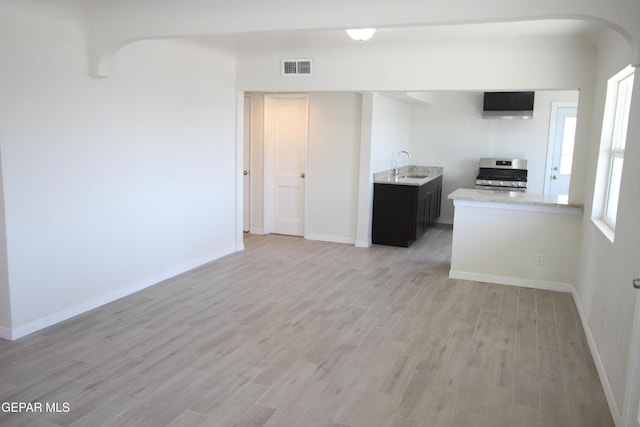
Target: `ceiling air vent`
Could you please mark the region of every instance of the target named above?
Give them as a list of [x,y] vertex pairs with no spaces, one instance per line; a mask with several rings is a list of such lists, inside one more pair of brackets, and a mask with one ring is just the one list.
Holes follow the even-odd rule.
[[289,60],[282,60],[282,73],[284,76],[295,75],[312,75],[312,59],[291,59]]

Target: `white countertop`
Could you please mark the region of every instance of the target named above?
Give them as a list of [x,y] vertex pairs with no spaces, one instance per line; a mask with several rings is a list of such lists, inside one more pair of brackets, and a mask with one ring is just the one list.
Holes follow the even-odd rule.
[[[374,174],[374,183],[383,184],[408,185],[413,186],[420,186],[442,175],[443,173],[443,168],[435,166],[426,166],[410,165],[408,166],[401,167],[398,175],[394,175],[393,170],[382,171]],[[422,176],[422,178],[411,177],[407,177],[407,175]]]
[[457,189],[447,197],[453,200],[460,200],[477,202],[494,203],[535,206],[561,208],[583,209],[583,204],[577,203],[570,203],[566,196],[554,196],[524,192],[475,189]]

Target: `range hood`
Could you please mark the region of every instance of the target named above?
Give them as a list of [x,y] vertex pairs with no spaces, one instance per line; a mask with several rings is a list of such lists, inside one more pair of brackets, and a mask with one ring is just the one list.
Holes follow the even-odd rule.
[[485,92],[484,97],[483,118],[502,119],[529,119],[533,118],[534,102],[534,91],[528,91],[526,92]]

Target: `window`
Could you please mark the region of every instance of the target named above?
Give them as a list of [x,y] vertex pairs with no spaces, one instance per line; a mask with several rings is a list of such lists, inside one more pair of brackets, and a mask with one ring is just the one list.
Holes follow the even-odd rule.
[[[598,183],[601,188],[598,192],[598,185],[594,196],[594,220],[612,241],[616,224],[619,196],[624,160],[625,148],[634,77],[634,68],[630,66],[626,68],[609,80],[606,100],[597,177]],[[603,225],[610,230],[603,230]]]
[[576,117],[565,117],[562,136],[562,141],[560,157],[560,164],[559,173],[562,175],[570,175],[571,173],[573,158],[574,145],[576,129],[577,119]]

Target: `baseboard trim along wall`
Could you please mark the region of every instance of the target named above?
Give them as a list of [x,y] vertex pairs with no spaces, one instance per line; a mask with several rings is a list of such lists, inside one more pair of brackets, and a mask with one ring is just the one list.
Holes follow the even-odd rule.
[[558,282],[545,281],[503,276],[485,274],[451,270],[449,271],[449,278],[456,279],[484,282],[523,287],[545,290],[547,290],[573,293],[574,288],[571,284]]
[[522,287],[571,293],[578,312],[578,316],[583,327],[591,355],[594,361],[603,390],[615,425],[622,426],[623,422],[621,413],[616,403],[612,387],[609,381],[594,338],[589,326],[586,315],[574,286],[572,284],[542,281],[518,278],[457,271],[451,270],[449,274],[450,278]]
[[596,343],[587,321],[587,317],[576,290],[572,286],[572,294],[585,335],[598,373],[600,380],[615,426],[621,427],[623,424],[623,418],[616,402],[613,390],[606,374],[605,368],[597,348]]
[[188,271],[227,255],[238,251],[238,247],[230,247],[209,254],[186,263],[184,263],[164,272],[112,292],[58,312],[10,329],[0,328],[0,337],[9,340],[16,340],[43,329],[117,300],[132,294]]
[[371,240],[356,240],[355,242],[355,246],[358,247],[363,248],[367,248],[373,245]]
[[[178,266],[172,269],[119,290],[100,297],[11,329],[4,327],[0,327],[0,339],[15,340],[124,297],[132,294],[212,261],[242,249],[236,248],[227,248]],[[586,315],[574,286],[570,284],[475,273],[450,270],[449,278],[499,284],[571,293],[589,346],[589,350],[593,358],[615,425],[622,426],[622,416],[616,403],[612,387],[609,381],[594,338],[589,326]],[[307,235],[306,239],[353,244],[354,240],[335,236],[313,235]],[[355,245],[359,247],[366,247],[367,242],[355,241]]]
[[316,241],[321,241],[335,243],[339,243],[352,244],[352,245],[356,242],[355,238],[342,236],[325,235],[317,234],[306,234],[304,239]]

